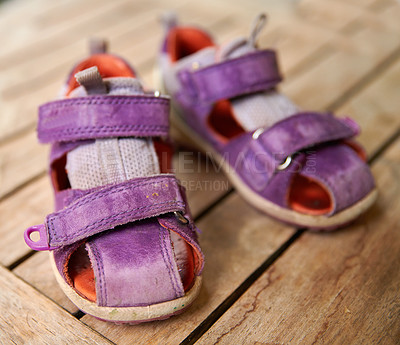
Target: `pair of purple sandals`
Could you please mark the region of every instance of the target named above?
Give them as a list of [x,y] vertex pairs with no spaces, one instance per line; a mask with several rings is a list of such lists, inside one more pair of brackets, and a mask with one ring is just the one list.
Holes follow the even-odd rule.
[[[162,88],[170,97],[144,89],[134,70],[123,59],[107,53],[103,42],[93,43],[90,57],[79,62],[72,70],[62,90],[60,99],[42,105],[39,109],[38,137],[41,143],[51,143],[50,174],[55,193],[56,212],[47,216],[45,223],[25,230],[25,241],[33,250],[48,250],[56,278],[64,292],[79,309],[100,319],[114,322],[135,323],[167,318],[183,311],[192,304],[200,291],[204,257],[198,243],[197,229],[192,220],[184,189],[171,171],[172,148],[168,140],[170,103],[173,109],[172,122],[181,135],[220,164],[235,188],[248,202],[267,214],[285,222],[315,230],[332,230],[350,222],[371,206],[377,195],[373,177],[366,163],[364,150],[352,139],[360,132],[357,124],[349,118],[336,118],[332,114],[300,111],[287,97],[277,92],[276,87],[281,80],[275,51],[257,49],[256,40],[266,20],[263,14],[256,19],[249,36],[235,39],[219,47],[206,32],[198,28],[177,25],[175,16],[168,15],[164,17],[165,35],[159,59],[159,75]],[[39,234],[39,241],[32,240],[34,232]]]

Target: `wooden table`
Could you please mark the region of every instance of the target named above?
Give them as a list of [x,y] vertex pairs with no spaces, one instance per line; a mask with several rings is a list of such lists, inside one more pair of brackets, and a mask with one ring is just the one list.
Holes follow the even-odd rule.
[[[247,0],[205,0],[198,2],[183,0],[85,0],[58,1],[46,0],[9,0],[0,4],[0,225],[0,344],[94,344],[178,344],[400,344],[400,131],[400,3],[395,0]],[[260,45],[276,47],[286,79],[281,89],[303,108],[332,111],[353,117],[363,127],[359,140],[367,149],[380,194],[374,207],[352,225],[340,231],[324,234],[314,233],[279,223],[249,207],[217,170],[206,171],[205,162],[189,152],[176,154],[178,176],[189,186],[189,200],[202,233],[200,239],[207,258],[202,291],[197,301],[186,313],[168,320],[133,326],[105,323],[82,313],[63,295],[52,274],[46,253],[30,251],[21,237],[25,227],[42,222],[46,214],[52,211],[52,194],[46,172],[48,148],[37,144],[35,130],[38,105],[54,97],[72,63],[87,54],[87,38],[91,36],[105,37],[110,41],[111,50],[132,62],[149,86],[153,85],[151,75],[161,34],[157,19],[164,9],[174,8],[186,23],[198,23],[210,29],[220,41],[247,34],[252,18],[262,10],[270,14],[268,27],[261,36]],[[182,157],[194,157],[194,173],[182,168]]]

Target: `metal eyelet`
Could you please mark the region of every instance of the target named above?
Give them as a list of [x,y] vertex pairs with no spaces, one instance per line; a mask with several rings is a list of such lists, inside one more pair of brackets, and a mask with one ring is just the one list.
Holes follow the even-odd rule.
[[264,128],[259,128],[253,132],[252,137],[255,140],[257,140],[259,137],[265,130]]
[[276,169],[280,171],[284,170],[290,165],[292,161],[292,157],[291,156],[287,156],[289,157],[286,157],[285,161],[279,165],[278,166]]
[[180,211],[176,211],[174,212],[173,212],[178,221],[182,223],[183,224],[188,224],[189,222],[189,220],[185,217],[184,216]]

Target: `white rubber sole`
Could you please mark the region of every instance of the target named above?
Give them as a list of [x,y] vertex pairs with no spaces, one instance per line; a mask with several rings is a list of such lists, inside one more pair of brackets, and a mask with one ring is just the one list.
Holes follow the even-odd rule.
[[363,213],[374,203],[377,198],[378,193],[376,188],[367,195],[352,206],[332,216],[303,214],[289,209],[283,208],[262,197],[256,193],[244,183],[234,170],[213,147],[206,142],[183,121],[177,112],[174,109],[171,114],[171,124],[179,135],[176,140],[183,140],[193,147],[211,156],[224,171],[230,181],[242,197],[250,204],[256,208],[272,217],[287,223],[316,230],[332,230],[349,223],[354,220]]
[[58,283],[68,298],[82,311],[99,319],[100,319],[117,323],[130,323],[134,324],[149,321],[165,319],[169,317],[182,312],[191,305],[198,295],[200,291],[202,281],[202,277],[196,275],[193,287],[182,297],[173,300],[155,304],[149,306],[135,307],[103,307],[99,306],[94,302],[89,301],[81,296],[63,279],[56,266],[53,253],[50,251],[50,259],[52,268]]

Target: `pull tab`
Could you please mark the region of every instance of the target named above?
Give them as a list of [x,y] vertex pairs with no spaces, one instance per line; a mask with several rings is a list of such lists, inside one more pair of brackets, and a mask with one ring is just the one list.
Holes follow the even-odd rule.
[[267,17],[265,13],[260,13],[254,20],[252,24],[248,41],[253,46],[255,46],[257,40],[259,35],[266,24],[267,21]]
[[[47,236],[47,232],[45,226],[42,224],[38,225],[32,226],[25,230],[24,235],[24,239],[27,245],[32,249],[37,251],[52,250],[56,249],[56,247],[50,247],[48,243]],[[40,236],[39,240],[37,241],[33,241],[30,236],[33,232],[38,232]]]
[[88,95],[97,94],[107,94],[107,89],[105,83],[104,83],[97,66],[92,67],[88,68],[79,72],[74,75],[78,83],[84,87]]
[[91,38],[89,41],[89,51],[90,55],[101,54],[107,53],[108,48],[108,44],[106,40],[98,38]]

